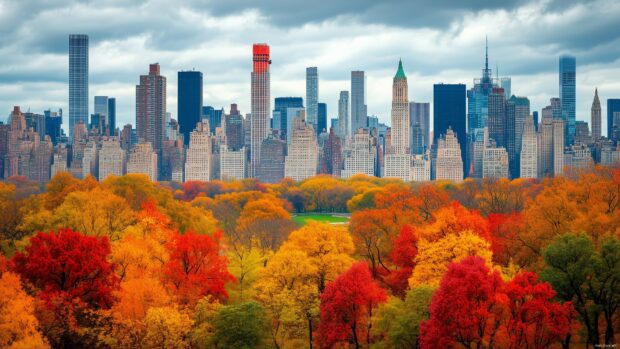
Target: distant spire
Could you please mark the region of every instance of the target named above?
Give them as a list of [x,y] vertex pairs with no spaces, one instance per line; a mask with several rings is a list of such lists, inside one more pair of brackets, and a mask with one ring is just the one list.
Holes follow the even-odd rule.
[[397,79],[405,79],[406,77],[402,64],[402,60],[400,58],[399,60],[399,65],[396,74],[394,78]]
[[489,69],[488,67],[488,35],[485,35],[485,70],[489,71],[487,70]]

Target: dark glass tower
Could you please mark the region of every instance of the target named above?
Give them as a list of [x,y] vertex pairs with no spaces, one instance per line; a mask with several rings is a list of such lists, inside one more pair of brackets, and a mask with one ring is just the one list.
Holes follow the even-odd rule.
[[614,113],[620,113],[620,99],[607,99],[607,137],[612,140],[616,141],[620,140],[619,138],[620,130],[620,125],[614,123]]
[[179,71],[178,76],[178,121],[181,135],[183,134],[185,145],[189,144],[190,133],[195,129],[197,123],[201,120],[203,101],[203,77],[202,72],[196,71]]
[[317,135],[324,131],[328,132],[327,131],[327,108],[326,103],[318,103],[318,126],[316,131]]
[[565,129],[565,145],[569,145],[574,144],[576,113],[576,57],[564,55],[559,58],[559,94],[561,105],[562,118],[566,126]]
[[89,109],[89,43],[89,39],[88,35],[80,34],[73,34],[69,36],[69,141],[72,142],[74,126],[80,121],[88,125]]
[[303,108],[303,97],[276,97],[275,100],[275,104],[274,111],[280,112],[281,117],[280,118],[281,122],[280,129],[281,135],[281,139],[287,139],[288,120],[287,111],[288,108]]
[[466,86],[463,84],[434,84],[433,109],[433,145],[437,145],[437,140],[440,135],[445,135],[449,127],[456,133],[461,150],[461,155],[464,159],[464,173],[468,173],[467,169],[466,158],[467,139],[466,134]]
[[114,98],[108,98],[108,110],[109,134],[113,136],[116,134],[116,99]]

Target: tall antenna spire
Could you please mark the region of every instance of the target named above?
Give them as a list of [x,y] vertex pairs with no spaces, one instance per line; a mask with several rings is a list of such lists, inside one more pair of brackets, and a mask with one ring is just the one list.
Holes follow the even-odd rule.
[[485,70],[489,71],[488,70],[488,35],[485,35]]

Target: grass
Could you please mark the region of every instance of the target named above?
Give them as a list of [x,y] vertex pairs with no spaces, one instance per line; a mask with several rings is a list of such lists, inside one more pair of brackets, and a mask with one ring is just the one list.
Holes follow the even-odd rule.
[[327,213],[323,214],[317,213],[319,214],[298,214],[293,216],[292,219],[294,222],[302,226],[306,224],[307,222],[312,220],[324,223],[339,224],[348,223],[349,217],[341,215]]

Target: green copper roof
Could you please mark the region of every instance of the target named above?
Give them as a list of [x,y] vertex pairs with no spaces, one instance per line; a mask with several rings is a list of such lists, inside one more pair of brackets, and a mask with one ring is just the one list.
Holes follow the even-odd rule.
[[402,64],[402,60],[399,60],[399,64],[398,69],[394,78],[397,79],[406,79],[406,76],[404,72]]

